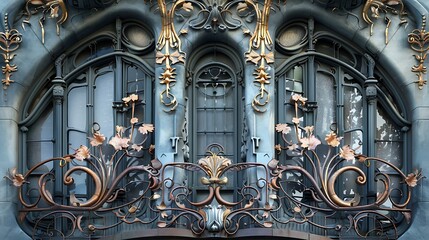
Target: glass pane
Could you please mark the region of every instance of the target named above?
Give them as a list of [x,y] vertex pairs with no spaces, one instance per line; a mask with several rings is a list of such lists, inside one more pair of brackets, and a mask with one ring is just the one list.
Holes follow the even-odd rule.
[[317,72],[316,90],[316,98],[318,103],[316,123],[315,130],[316,130],[316,134],[320,139],[324,139],[325,136],[330,132],[332,127],[336,122],[335,118],[336,108],[336,93],[334,89],[334,85],[335,81],[332,76],[323,73]]
[[[135,113],[135,117],[137,117],[141,122],[145,122],[144,118],[149,116],[145,116],[145,105],[149,106],[150,99],[150,94],[152,78],[151,76],[147,74],[141,69],[135,66],[127,66],[127,95],[134,94],[138,94],[140,102],[136,104]],[[131,114],[130,113],[125,122],[129,122],[129,117]],[[146,91],[146,87],[150,91]],[[146,96],[147,93],[149,96]]]
[[80,87],[75,87],[70,90],[68,94],[68,127],[71,128],[81,130],[86,132],[87,120],[87,114],[86,109],[87,99],[86,86],[82,86]]
[[287,72],[285,80],[286,86],[286,90],[295,92],[296,93],[302,93],[303,89],[303,67],[301,66],[294,66],[292,69]]
[[343,139],[344,145],[348,145],[353,149],[355,149],[355,153],[358,154],[362,154],[363,135],[363,132],[360,130],[355,130],[357,131],[353,131],[345,133]]
[[363,118],[363,99],[362,95],[358,89],[353,87],[345,86],[344,89],[344,117],[345,121],[344,124],[345,130],[357,129],[361,129],[363,126],[362,120]]
[[[402,143],[402,133],[400,128],[394,124],[391,119],[383,109],[379,106],[377,110],[377,121],[376,144],[376,156],[385,159],[389,162],[400,168],[402,168],[403,161],[402,160],[403,152]],[[385,171],[391,170],[389,166],[388,168],[387,165],[383,165],[380,170]],[[379,164],[376,166],[379,167]]]
[[114,74],[110,71],[96,77],[95,81],[94,100],[94,121],[98,123],[101,128],[101,132],[106,136],[112,136],[114,133],[114,112],[112,106],[114,99]]
[[[69,153],[69,154],[73,154],[75,152],[74,148],[75,149],[79,148],[80,145],[84,145],[88,146],[87,143],[87,138],[86,133],[75,131],[69,131],[68,135]],[[87,177],[84,173],[80,172],[76,172],[76,173],[72,175],[74,179],[74,184],[68,188],[70,190],[76,194],[86,194],[87,189],[86,182]],[[73,161],[72,165],[77,165],[86,166],[86,162],[82,161]]]
[[[44,160],[48,159],[53,157],[53,112],[51,108],[44,111],[39,118],[29,129],[27,137],[27,163],[29,168],[30,168]],[[52,169],[52,162],[44,165],[44,166],[49,168],[49,170]]]

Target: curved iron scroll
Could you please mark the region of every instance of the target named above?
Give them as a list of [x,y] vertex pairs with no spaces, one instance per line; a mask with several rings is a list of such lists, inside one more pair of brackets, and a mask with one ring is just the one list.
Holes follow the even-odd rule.
[[[331,236],[345,236],[359,238],[382,236],[389,239],[400,237],[397,228],[403,222],[409,223],[411,216],[411,210],[407,207],[410,202],[412,194],[412,189],[422,177],[420,169],[407,175],[389,161],[380,158],[370,157],[359,154],[348,145],[340,147],[342,138],[337,136],[333,131],[327,134],[325,140],[329,149],[321,154],[317,149],[322,142],[314,136],[314,126],[301,127],[297,109],[305,105],[307,99],[295,93],[290,100],[295,107],[295,116],[292,120],[293,126],[285,124],[277,124],[276,131],[280,133],[285,145],[276,145],[276,150],[290,156],[294,156],[295,161],[284,161],[285,165],[279,160],[272,159],[268,165],[271,172],[271,180],[270,185],[275,193],[272,197],[273,201],[271,215],[276,222],[282,225],[291,223],[308,224],[322,229]],[[359,195],[359,185],[364,185],[378,183],[377,193],[371,201]],[[372,165],[388,166],[392,170],[388,173],[377,170],[374,179],[368,179],[366,174],[367,168]],[[341,185],[341,194],[336,186],[339,179],[353,178],[357,181],[353,192],[345,185]],[[400,182],[392,180],[393,176],[399,178]],[[345,195],[347,191],[353,193]],[[348,174],[353,171],[356,174]]]
[[[290,224],[304,224],[322,229],[326,235],[340,237],[344,236],[359,238],[382,236],[390,239],[399,237],[398,226],[403,222],[410,222],[412,211],[408,208],[412,195],[412,189],[422,177],[421,171],[417,170],[407,175],[387,160],[357,154],[356,150],[347,145],[340,147],[342,139],[332,132],[324,138],[330,150],[321,157],[316,149],[322,142],[314,136],[312,126],[303,127],[299,126],[298,108],[305,104],[307,99],[299,95],[291,95],[295,109],[294,126],[290,127],[286,124],[277,124],[275,131],[280,132],[285,145],[276,145],[277,151],[286,151],[296,157],[295,161],[272,160],[266,164],[254,162],[234,163],[223,155],[223,147],[219,144],[211,144],[206,156],[196,163],[174,162],[163,164],[155,159],[147,164],[137,164],[135,160],[143,157],[143,144],[154,127],[150,124],[142,124],[132,115],[130,129],[118,127],[116,134],[107,144],[115,151],[109,159],[105,159],[106,139],[100,132],[99,126],[95,124],[90,142],[92,149],[82,145],[73,154],[47,160],[38,164],[24,174],[19,174],[13,169],[8,177],[19,190],[19,199],[21,203],[20,218],[33,223],[33,238],[50,236],[73,237],[94,235],[122,224],[146,224],[150,229],[154,223],[159,228],[178,227],[190,229],[196,236],[209,232],[234,236],[242,228],[256,227],[277,228]],[[94,182],[95,189],[91,195],[84,198],[71,193],[67,200],[52,193],[52,182],[60,181],[52,170],[40,174],[42,167],[51,162],[59,162],[64,168],[80,161],[87,163],[71,166],[61,178],[65,186],[72,185],[75,173],[81,172]],[[340,178],[350,172],[355,172],[356,186],[369,184],[372,180],[379,183],[378,192],[373,201],[366,200],[360,195],[357,187],[352,196],[344,196],[335,186]],[[374,179],[367,179],[366,168],[377,163],[391,168],[390,173],[376,171]],[[241,172],[248,176],[242,184],[234,184],[235,197],[231,197],[231,188],[227,191],[231,176]],[[123,99],[133,112],[139,97],[132,95]],[[177,176],[197,176],[198,172],[200,184],[192,183],[186,178],[181,179]],[[205,190],[206,194],[193,197],[194,187]],[[294,127],[296,142],[290,137]],[[169,172],[179,173],[173,179]],[[399,180],[392,180],[392,171]],[[91,154],[98,149],[100,154]],[[147,151],[154,151],[152,146]],[[34,173],[39,174],[36,180]],[[347,190],[345,185],[341,190]]]

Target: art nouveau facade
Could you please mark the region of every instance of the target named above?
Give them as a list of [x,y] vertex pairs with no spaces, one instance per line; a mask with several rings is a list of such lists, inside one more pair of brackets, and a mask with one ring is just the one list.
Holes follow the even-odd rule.
[[194,1],[82,0],[9,1],[0,2],[2,20],[2,93],[0,97],[0,168],[5,177],[0,185],[0,235],[5,239],[172,239],[210,238],[355,239],[425,239],[428,211],[428,184],[424,177],[429,171],[426,148],[429,144],[428,88],[426,84],[426,55],[429,45],[426,23],[429,5],[425,0],[382,1],[364,0],[331,1],[211,0]]

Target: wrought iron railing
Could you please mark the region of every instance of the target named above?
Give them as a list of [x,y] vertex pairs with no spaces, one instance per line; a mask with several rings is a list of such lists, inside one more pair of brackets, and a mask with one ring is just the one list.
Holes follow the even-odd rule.
[[[410,222],[411,210],[407,207],[411,200],[412,190],[423,176],[417,171],[406,175],[398,168],[386,160],[357,154],[356,150],[347,145],[340,147],[342,139],[332,132],[324,138],[330,150],[321,157],[316,150],[321,141],[315,137],[313,127],[301,127],[297,109],[305,104],[306,99],[299,95],[293,95],[291,100],[296,110],[292,127],[278,123],[275,130],[281,134],[284,144],[275,146],[277,151],[290,151],[299,161],[272,160],[266,164],[254,162],[234,163],[223,155],[223,147],[219,144],[211,144],[207,150],[207,155],[196,163],[172,162],[164,164],[155,159],[146,164],[133,164],[132,159],[144,158],[143,152],[152,152],[154,147],[144,148],[148,136],[154,129],[153,124],[143,124],[133,115],[138,96],[132,95],[122,100],[132,109],[131,126],[127,128],[118,126],[115,135],[108,142],[100,132],[99,125],[94,125],[90,139],[91,149],[82,144],[74,153],[62,157],[49,159],[38,164],[24,174],[17,173],[16,168],[7,176],[18,189],[18,197],[20,202],[19,219],[32,225],[32,237],[36,239],[47,237],[90,237],[94,235],[114,235],[120,224],[142,224],[148,228],[189,228],[196,237],[208,232],[220,235],[234,236],[242,228],[284,228],[292,224],[300,224],[320,229],[319,234],[336,237],[341,236],[398,238],[397,226],[403,222]],[[58,195],[51,185],[53,181],[63,181],[65,186],[73,184],[73,173],[86,173],[88,182],[92,179],[94,191],[87,198],[72,194],[67,198]],[[366,168],[376,162],[389,166],[402,180],[398,187],[392,188],[390,174],[376,170],[375,179],[367,179]],[[345,189],[334,186],[345,172],[356,172],[356,187],[353,196],[343,196],[338,192]],[[358,193],[359,185],[365,185],[372,181],[379,182],[381,186],[373,201],[367,200]],[[224,190],[230,176],[239,172],[246,173],[241,184],[236,183],[234,196]],[[198,179],[207,192],[204,196],[193,196],[192,185],[186,176],[196,175],[201,174]],[[61,179],[56,179],[55,171],[40,172],[41,166],[55,161],[66,170]],[[115,150],[108,158],[104,151],[108,148]],[[87,163],[73,165],[76,161]],[[36,182],[32,176],[39,174]]]

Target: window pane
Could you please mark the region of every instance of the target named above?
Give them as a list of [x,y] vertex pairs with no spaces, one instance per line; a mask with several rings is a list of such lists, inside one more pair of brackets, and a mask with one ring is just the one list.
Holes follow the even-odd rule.
[[77,87],[73,88],[69,91],[67,102],[68,102],[68,127],[71,128],[81,130],[86,132],[87,113],[86,109],[87,99],[86,86]]
[[215,66],[210,66],[203,70],[198,77],[196,84],[196,88],[194,91],[195,104],[197,116],[196,115],[197,141],[197,147],[196,151],[199,158],[205,155],[207,146],[214,143],[218,143],[225,147],[225,155],[234,157],[236,152],[235,149],[235,131],[237,131],[237,124],[234,117],[237,113],[237,98],[231,76],[226,70],[221,67]]
[[360,129],[362,128],[363,124],[362,120],[363,118],[363,99],[362,95],[358,89],[353,87],[345,86],[344,89],[344,121],[345,119],[344,126],[345,130]]
[[335,125],[336,121],[335,112],[336,114],[336,92],[334,91],[334,87],[335,79],[330,75],[323,73],[319,72],[317,73],[316,90],[316,99],[318,103],[316,123],[315,125],[316,134],[319,138],[323,139],[331,130],[332,126]]
[[[403,154],[402,143],[402,133],[400,127],[396,126],[384,110],[379,106],[377,110],[377,121],[376,144],[376,156],[385,159],[396,166],[402,169],[402,158]],[[380,170],[383,171],[387,171],[391,169],[387,165],[383,165]],[[379,167],[380,163],[376,166]]]
[[[136,105],[135,110],[135,116],[142,122],[146,122],[149,116],[147,116],[144,110],[146,106],[151,106],[149,104],[151,100],[151,87],[152,77],[146,73],[141,69],[135,66],[127,66],[127,90],[126,94],[129,96],[131,94],[137,94],[139,97],[139,101]],[[130,122],[129,115],[125,122]]]
[[100,75],[97,76],[95,80],[94,101],[94,121],[98,123],[101,128],[101,132],[106,136],[112,136],[114,133],[114,114],[112,106],[114,99],[114,75],[112,71],[102,72],[104,70],[100,70]]
[[[36,122],[29,129],[27,137],[27,160],[28,168],[30,168],[44,160],[48,159],[53,157],[53,112],[51,108],[44,111]],[[52,169],[52,162],[44,165],[50,169]]]

